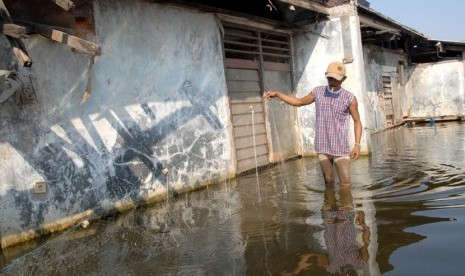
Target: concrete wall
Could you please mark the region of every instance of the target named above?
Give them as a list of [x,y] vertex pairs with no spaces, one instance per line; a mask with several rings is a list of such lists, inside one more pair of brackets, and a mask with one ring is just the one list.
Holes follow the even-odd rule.
[[409,109],[406,85],[408,81],[408,76],[405,71],[402,75],[398,68],[399,62],[407,63],[405,55],[399,53],[391,52],[376,46],[363,47],[364,65],[364,71],[366,83],[366,92],[369,99],[369,119],[366,126],[372,131],[379,131],[386,128],[386,116],[384,110],[383,85],[382,75],[391,76],[392,90],[395,124],[401,124],[403,121],[403,117],[407,115]]
[[417,65],[411,68],[409,72],[411,76],[410,80],[411,94],[410,100],[411,104],[411,116],[428,118],[442,116],[461,116],[465,113],[464,109],[465,103],[465,82],[464,65],[462,60],[453,60],[443,62]]
[[[0,235],[3,247],[32,238],[46,231],[53,231],[68,227],[93,214],[99,214],[113,208],[123,209],[177,192],[196,188],[217,179],[227,177],[234,173],[229,134],[229,119],[220,30],[213,15],[195,12],[184,9],[138,1],[121,1],[101,0],[94,3],[96,34],[95,40],[102,48],[102,55],[95,58],[74,52],[66,46],[37,36],[28,39],[28,47],[34,63],[33,68],[38,104],[21,110],[12,99],[0,104]],[[44,181],[47,189],[45,194],[33,193],[34,183]],[[83,102],[85,91],[90,92],[87,102]],[[162,173],[165,167],[170,171],[166,176]]]

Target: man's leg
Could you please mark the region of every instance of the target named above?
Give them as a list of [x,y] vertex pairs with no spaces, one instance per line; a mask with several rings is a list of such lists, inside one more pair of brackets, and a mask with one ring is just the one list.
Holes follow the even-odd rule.
[[334,159],[334,163],[335,163],[341,185],[351,185],[350,174],[350,157],[348,156],[343,156],[339,157],[335,157]]
[[334,183],[333,161],[332,157],[328,156],[324,154],[318,154],[318,158],[321,169],[325,180],[325,184],[328,185],[333,185]]

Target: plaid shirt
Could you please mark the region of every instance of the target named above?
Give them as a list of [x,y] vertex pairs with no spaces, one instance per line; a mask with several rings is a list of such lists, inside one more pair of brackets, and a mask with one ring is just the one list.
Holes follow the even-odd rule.
[[315,100],[316,114],[316,120],[315,149],[317,153],[327,154],[334,156],[347,156],[350,152],[348,137],[350,117],[349,107],[355,96],[351,93],[343,88],[335,92],[331,92],[327,86],[321,86],[314,88],[312,92]]
[[330,273],[346,275],[345,270],[352,268],[356,270],[361,270],[366,266],[366,262],[362,258],[359,251],[362,245],[358,242],[357,237],[360,231],[355,227],[355,211],[351,210],[338,210],[336,211],[322,211],[322,216],[324,223],[324,237],[329,257],[329,265],[327,269]]

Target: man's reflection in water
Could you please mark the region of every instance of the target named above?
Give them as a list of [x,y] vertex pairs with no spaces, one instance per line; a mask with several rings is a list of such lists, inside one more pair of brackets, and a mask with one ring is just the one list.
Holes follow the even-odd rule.
[[[369,228],[365,222],[365,216],[363,211],[355,211],[351,191],[350,185],[341,185],[339,189],[339,200],[337,199],[334,185],[327,185],[325,191],[325,197],[321,212],[324,226],[324,237],[329,259],[327,271],[334,274],[350,275],[365,274],[363,271],[367,266],[369,256],[368,249],[370,234]],[[361,237],[361,242],[356,238]]]

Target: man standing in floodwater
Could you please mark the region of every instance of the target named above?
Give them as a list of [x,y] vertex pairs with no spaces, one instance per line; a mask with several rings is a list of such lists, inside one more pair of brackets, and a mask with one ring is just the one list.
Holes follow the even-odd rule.
[[[346,90],[341,86],[346,78],[346,72],[344,64],[337,62],[333,62],[328,65],[325,75],[329,85],[315,87],[309,94],[301,98],[297,98],[277,91],[267,91],[264,95],[265,99],[278,98],[290,105],[298,107],[315,103],[316,111],[316,131],[314,144],[320,165],[326,184],[330,185],[334,184],[334,178],[333,165],[335,165],[339,179],[341,185],[350,185],[350,162],[357,160],[360,156],[360,143],[362,132],[362,126],[359,115],[357,99],[352,93]],[[350,118],[349,113],[354,121],[354,129],[355,143],[352,150],[350,150],[348,135]]]

